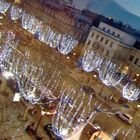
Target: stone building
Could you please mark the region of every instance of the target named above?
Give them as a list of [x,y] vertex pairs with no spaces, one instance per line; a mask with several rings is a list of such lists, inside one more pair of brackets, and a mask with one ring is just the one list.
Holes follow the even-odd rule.
[[136,39],[132,36],[116,28],[106,24],[107,23],[100,22],[99,26],[98,28],[94,27],[93,26],[86,41],[85,46],[86,47],[92,47],[94,49],[101,55],[108,58],[109,57],[110,59],[114,59],[123,61],[126,60],[130,50],[132,48],[136,41]]
[[101,21],[98,27],[99,28],[93,27],[92,28],[86,41],[85,46],[85,50],[87,46],[88,47],[92,48],[103,57],[108,58],[114,61],[119,64],[121,64],[121,69],[126,73],[130,73],[134,81],[139,81],[140,81],[140,80],[138,80],[140,75],[140,50],[139,50],[133,47],[135,46],[136,40],[133,36],[107,24],[102,22]]

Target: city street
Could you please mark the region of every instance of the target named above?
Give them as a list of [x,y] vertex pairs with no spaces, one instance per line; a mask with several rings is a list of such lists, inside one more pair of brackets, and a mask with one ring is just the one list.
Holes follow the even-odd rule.
[[[0,15],[3,16],[3,19],[0,19],[0,32],[6,32],[9,30],[13,30],[19,40],[19,45],[17,48],[23,55],[26,51],[30,51],[30,60],[36,62],[40,60],[46,62],[45,68],[47,74],[46,83],[51,79],[52,83],[50,87],[52,86],[55,79],[59,80],[58,87],[53,91],[55,96],[59,98],[60,89],[65,81],[64,87],[65,89],[69,88],[73,88],[79,90],[83,85],[87,85],[95,90],[95,96],[92,97],[91,105],[92,111],[95,111],[94,104],[96,103],[101,106],[101,109],[106,109],[113,113],[109,110],[114,109],[120,110],[123,112],[131,114],[133,117],[133,124],[128,124],[120,119],[114,115],[109,115],[105,112],[100,111],[96,113],[95,117],[91,123],[96,123],[100,125],[102,130],[112,135],[115,130],[121,129],[121,134],[118,134],[118,140],[122,140],[124,137],[124,140],[132,140],[131,134],[136,131],[134,140],[140,140],[140,126],[139,128],[140,120],[140,109],[135,108],[139,102],[133,103],[130,102],[126,103],[130,108],[125,108],[123,104],[110,100],[105,100],[104,96],[111,96],[109,95],[118,96],[123,96],[116,89],[112,89],[107,87],[106,86],[100,95],[99,94],[100,90],[102,89],[102,85],[98,78],[99,77],[94,78],[92,73],[88,74],[84,72],[76,67],[77,59],[72,64],[72,54],[69,58],[61,54],[55,49],[52,48],[36,39],[33,35],[26,30],[22,29],[20,21],[15,22],[10,20],[7,12],[7,16]],[[21,102],[14,103],[12,100],[14,95],[9,87],[7,87],[6,82],[4,78],[2,78],[2,84],[0,90],[0,107],[4,112],[0,114],[9,116],[11,120],[5,120],[4,124],[0,122],[0,139],[7,138],[12,138],[16,140],[28,140],[35,139],[28,135],[25,131],[25,129],[29,122],[23,122],[18,120],[18,116],[23,114],[25,107]],[[44,115],[38,130],[41,135],[42,135],[44,140],[49,140],[48,136],[45,133],[43,129],[44,125],[52,122],[52,116]],[[28,121],[34,121],[37,123],[40,117],[41,112],[39,107],[35,105],[36,110],[37,108],[37,113],[32,116],[29,112],[28,117]],[[82,137],[81,135],[81,140],[88,140],[88,132],[83,132]],[[60,77],[51,77],[54,71],[60,72]],[[86,100],[90,96],[87,92],[86,95]],[[4,91],[8,93],[8,95],[5,95]],[[3,103],[6,105],[3,108]],[[9,114],[6,113],[11,113]]]

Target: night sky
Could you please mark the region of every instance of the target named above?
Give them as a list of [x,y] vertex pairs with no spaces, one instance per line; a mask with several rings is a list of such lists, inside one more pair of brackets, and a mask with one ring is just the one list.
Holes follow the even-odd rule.
[[111,17],[116,20],[122,21],[124,24],[128,24],[137,29],[140,30],[140,0],[73,0],[74,5],[78,8],[82,10],[82,9],[87,8],[96,13],[101,14],[107,17]]
[[140,0],[115,0],[116,2],[117,3],[123,7],[128,11],[140,17]]

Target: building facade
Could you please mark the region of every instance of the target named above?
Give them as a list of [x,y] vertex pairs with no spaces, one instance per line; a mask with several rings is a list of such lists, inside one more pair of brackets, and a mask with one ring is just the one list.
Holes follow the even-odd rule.
[[129,72],[130,70],[131,76],[132,76],[134,81],[140,86],[140,50],[139,50],[135,48],[131,49],[131,50],[128,56],[127,62],[129,67]]
[[114,61],[119,64],[121,64],[121,69],[122,69],[124,73],[131,73],[133,80],[138,81],[140,73],[140,50],[137,49],[133,47],[135,45],[136,41],[135,37],[133,37],[133,36],[107,24],[102,22],[101,21],[98,27],[99,28],[93,27],[92,28],[86,41],[85,45],[85,49],[89,47],[94,49],[93,50],[97,53],[105,58],[109,58],[110,60]]

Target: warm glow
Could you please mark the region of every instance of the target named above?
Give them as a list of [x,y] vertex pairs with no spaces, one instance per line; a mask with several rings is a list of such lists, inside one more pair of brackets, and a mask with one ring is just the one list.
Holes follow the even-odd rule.
[[126,74],[128,71],[129,67],[127,66],[126,66],[122,69],[122,73]]
[[21,0],[15,0],[14,3],[15,4],[20,4],[21,2]]
[[13,21],[16,23],[17,23],[17,21]]
[[42,116],[46,114],[46,112],[45,111],[41,111],[41,114]]
[[125,69],[128,70],[130,68],[127,66],[125,66]]
[[99,137],[95,139],[104,140],[112,140],[112,139],[109,135],[102,131],[97,131],[99,132],[95,132],[90,139],[90,140],[94,140],[96,136],[97,137]]
[[136,74],[136,75],[138,78],[140,74]]
[[48,115],[52,115],[56,114],[56,113],[55,109],[54,111],[48,112],[45,113]]

